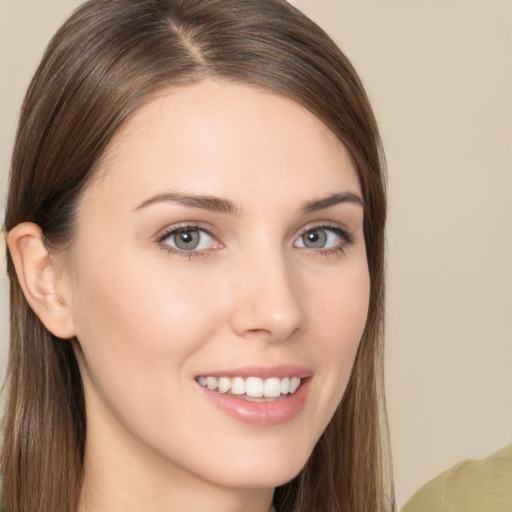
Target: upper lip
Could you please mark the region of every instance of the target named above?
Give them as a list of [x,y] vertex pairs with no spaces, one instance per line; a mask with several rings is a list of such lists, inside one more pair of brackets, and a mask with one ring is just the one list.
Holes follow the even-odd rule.
[[196,376],[198,377],[202,376],[206,377],[209,376],[218,378],[223,377],[240,377],[244,378],[253,377],[258,377],[263,379],[275,377],[279,378],[292,377],[306,378],[312,376],[313,372],[309,369],[307,367],[294,365],[279,365],[277,366],[247,366],[215,371],[207,371]]

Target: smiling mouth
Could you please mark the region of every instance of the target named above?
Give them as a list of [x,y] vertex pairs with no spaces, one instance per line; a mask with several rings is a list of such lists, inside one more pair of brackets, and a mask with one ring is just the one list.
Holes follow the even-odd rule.
[[247,401],[264,402],[279,400],[289,395],[293,395],[301,385],[302,379],[295,376],[281,378],[275,377],[264,379],[257,377],[249,377],[245,378],[241,377],[224,377],[200,376],[196,380],[202,386],[210,390],[225,394],[230,394]]

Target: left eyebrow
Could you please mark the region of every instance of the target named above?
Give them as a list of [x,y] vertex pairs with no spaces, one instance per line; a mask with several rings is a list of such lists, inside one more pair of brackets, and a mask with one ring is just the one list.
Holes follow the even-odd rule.
[[342,192],[344,193],[333,194],[325,198],[320,199],[311,201],[306,203],[300,210],[303,214],[315,212],[319,210],[325,209],[341,203],[351,203],[359,205],[364,209],[365,207],[365,203],[363,199],[358,195],[354,193],[350,192]]

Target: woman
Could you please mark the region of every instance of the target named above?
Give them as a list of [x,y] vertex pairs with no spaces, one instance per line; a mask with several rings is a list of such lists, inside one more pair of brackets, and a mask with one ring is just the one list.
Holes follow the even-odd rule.
[[352,66],[325,33],[291,6],[280,0],[94,0],[81,6],[53,38],[26,96],[14,151],[6,220],[11,300],[11,342],[6,433],[2,458],[4,511],[201,510],[289,511],[388,510],[394,506],[387,491],[382,384],[383,252],[386,205],[378,132],[368,100]]

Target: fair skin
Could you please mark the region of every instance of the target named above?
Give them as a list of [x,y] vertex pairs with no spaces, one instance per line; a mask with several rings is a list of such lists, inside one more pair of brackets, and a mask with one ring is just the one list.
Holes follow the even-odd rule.
[[[369,280],[363,232],[363,209],[359,182],[348,151],[320,120],[291,100],[244,85],[207,80],[193,86],[167,89],[140,109],[116,134],[79,204],[75,239],[69,248],[45,260],[37,229],[28,223],[9,234],[8,242],[18,269],[32,252],[51,264],[52,271],[40,271],[40,287],[29,285],[39,274],[28,267],[23,282],[32,304],[47,327],[62,338],[76,336],[75,348],[84,382],[87,408],[87,439],[82,510],[98,512],[164,511],[269,512],[274,488],[292,479],[300,471],[338,406],[346,387],[367,316]],[[233,384],[233,377],[242,377],[249,393],[258,396],[258,383],[283,386],[283,395],[259,398],[204,387],[207,376],[210,384]],[[293,378],[301,384],[293,394],[287,387]],[[36,305],[41,296],[51,307]]]

